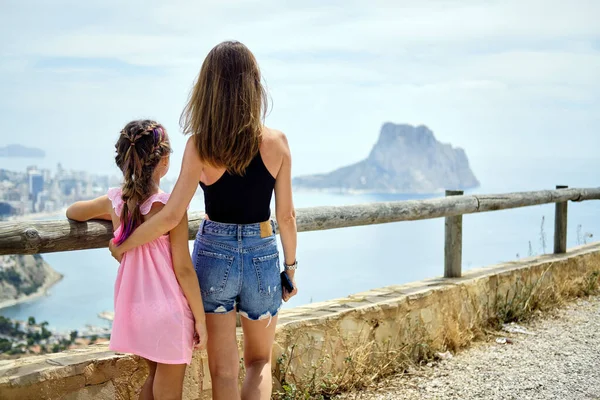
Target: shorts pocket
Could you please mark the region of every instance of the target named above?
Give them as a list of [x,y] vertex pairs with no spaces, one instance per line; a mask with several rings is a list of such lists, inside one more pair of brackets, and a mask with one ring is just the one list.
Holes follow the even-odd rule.
[[279,252],[273,254],[259,257],[253,257],[253,265],[256,272],[258,282],[259,292],[262,296],[270,297],[277,293],[277,287],[281,284],[279,258]]
[[234,260],[233,256],[202,250],[198,250],[195,255],[194,265],[202,293],[206,295],[211,295],[223,292],[225,289],[230,271]]

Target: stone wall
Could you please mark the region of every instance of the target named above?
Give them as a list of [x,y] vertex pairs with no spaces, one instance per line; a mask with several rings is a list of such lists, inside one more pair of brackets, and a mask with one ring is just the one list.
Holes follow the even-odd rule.
[[[415,360],[425,358],[437,350],[456,349],[466,345],[489,320],[507,303],[524,294],[528,302],[540,293],[557,296],[570,294],[596,271],[600,271],[600,243],[575,248],[563,255],[549,255],[496,265],[467,272],[462,278],[448,279],[441,278],[376,289],[344,298],[281,311],[273,352],[275,385],[317,386],[321,384],[348,386],[354,377],[368,373],[380,374],[390,372],[404,360]],[[0,361],[0,398],[4,400],[49,399],[83,400],[88,399],[135,399],[147,372],[145,364],[136,357],[110,352],[105,346],[97,345],[84,349],[11,361]],[[210,383],[205,352],[197,352],[185,380],[184,399],[210,399]]]

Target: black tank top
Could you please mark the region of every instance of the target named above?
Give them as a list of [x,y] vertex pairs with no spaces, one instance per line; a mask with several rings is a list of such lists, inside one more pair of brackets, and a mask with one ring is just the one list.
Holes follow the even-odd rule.
[[236,224],[248,224],[257,223],[269,220],[271,214],[270,205],[275,183],[275,179],[266,167],[259,152],[253,159],[242,176],[231,174],[227,171],[212,185],[206,185],[200,181],[200,185],[204,192],[205,210],[211,221]]

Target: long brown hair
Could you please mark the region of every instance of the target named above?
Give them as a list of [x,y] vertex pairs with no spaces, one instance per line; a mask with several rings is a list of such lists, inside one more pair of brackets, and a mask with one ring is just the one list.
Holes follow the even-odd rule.
[[261,133],[268,104],[266,92],[261,82],[261,75],[255,57],[245,45],[236,41],[227,41],[214,46],[204,61],[197,79],[180,119],[180,123],[184,133],[194,135],[198,153],[202,161],[214,167],[225,167],[229,172],[241,175],[259,150]]
[[[122,188],[122,199],[124,203],[120,218],[122,227],[120,236],[116,239],[115,244],[120,245],[143,221],[140,206],[151,194],[153,187],[152,177],[155,169],[162,158],[170,154],[171,148],[167,133],[163,126],[152,120],[137,120],[128,123],[120,133],[120,136],[115,146],[116,150],[115,162],[123,173],[124,180]],[[130,211],[129,203],[134,205]]]

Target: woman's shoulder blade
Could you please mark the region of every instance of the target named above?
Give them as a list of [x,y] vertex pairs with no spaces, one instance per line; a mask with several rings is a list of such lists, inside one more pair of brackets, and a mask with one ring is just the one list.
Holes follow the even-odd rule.
[[265,127],[263,134],[263,138],[260,151],[263,162],[273,177],[276,177],[281,166],[284,157],[286,153],[286,146],[284,142],[285,135],[280,131]]

